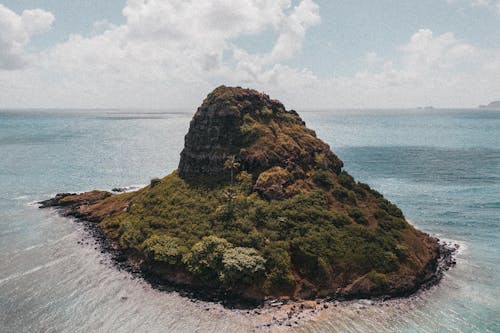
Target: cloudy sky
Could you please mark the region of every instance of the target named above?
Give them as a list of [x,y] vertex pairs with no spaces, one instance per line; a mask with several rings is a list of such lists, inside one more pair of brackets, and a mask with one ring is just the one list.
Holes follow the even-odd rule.
[[410,107],[432,105],[439,107],[470,107],[500,99],[500,0],[352,0],[348,1],[326,0],[75,0],[0,0],[0,108],[178,108],[195,108],[213,87],[223,84],[255,88],[283,101],[287,106],[301,109]]

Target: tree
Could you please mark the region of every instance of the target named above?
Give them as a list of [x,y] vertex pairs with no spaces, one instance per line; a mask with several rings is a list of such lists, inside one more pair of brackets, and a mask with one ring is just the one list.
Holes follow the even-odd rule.
[[241,247],[229,248],[224,252],[222,260],[223,267],[219,278],[223,284],[229,287],[241,285],[247,285],[252,283],[265,269],[265,259],[253,248]]
[[218,277],[219,273],[222,269],[222,258],[226,250],[232,247],[232,244],[225,239],[214,236],[207,236],[193,246],[190,252],[183,257],[183,261],[187,266],[188,270],[203,280],[213,283]]
[[153,235],[143,242],[144,251],[148,258],[151,260],[162,262],[172,265],[179,264],[182,257],[187,251],[186,247],[181,245],[179,238],[172,237],[165,235]]
[[237,161],[235,155],[230,155],[226,160],[224,163],[224,169],[226,169],[230,170],[231,180],[231,184],[233,183],[234,173],[234,171],[238,169],[240,167],[240,163],[238,162]]

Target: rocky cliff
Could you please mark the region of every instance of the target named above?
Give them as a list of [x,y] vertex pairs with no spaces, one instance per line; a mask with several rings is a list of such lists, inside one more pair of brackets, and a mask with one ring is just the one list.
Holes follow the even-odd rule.
[[65,194],[45,202],[46,206],[64,207],[66,214],[98,223],[107,237],[147,274],[152,274],[162,281],[210,291],[220,295],[259,299],[274,296],[297,298],[331,297],[367,297],[383,295],[399,296],[409,294],[435,278],[441,252],[436,240],[412,227],[406,220],[400,209],[367,185],[354,180],[343,168],[343,162],[305,124],[295,111],[287,111],[280,102],[254,90],[221,86],[210,93],[193,117],[177,171],[136,192],[115,195],[99,192],[91,192],[78,195]]
[[331,151],[328,145],[317,139],[314,131],[307,129],[299,115],[293,110],[287,111],[282,103],[254,90],[221,86],[213,91],[204,101],[195,114],[190,124],[190,128],[185,138],[185,146],[182,152],[178,170],[181,177],[185,179],[212,177],[226,177],[228,172],[224,168],[224,163],[229,156],[236,155],[242,169],[250,173],[258,173],[276,166],[283,167],[297,176],[304,176],[315,163],[315,158],[319,155],[323,155],[325,165],[338,173],[342,167],[342,163]]

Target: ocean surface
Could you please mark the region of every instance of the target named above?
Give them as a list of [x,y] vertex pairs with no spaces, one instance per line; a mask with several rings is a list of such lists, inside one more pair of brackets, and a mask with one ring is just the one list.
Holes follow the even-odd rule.
[[[71,192],[146,184],[151,178],[164,176],[176,168],[192,113],[172,113],[110,110],[88,111],[66,110],[18,111],[0,110],[0,333],[47,332],[246,332],[261,324],[262,318],[240,311],[228,310],[217,304],[190,301],[174,292],[163,292],[153,289],[145,282],[113,267],[108,257],[88,239],[82,225],[61,217],[50,210],[39,210],[33,202],[51,197],[58,192]],[[304,321],[288,330],[294,332],[500,332],[500,112],[476,110],[380,111],[330,111],[300,112],[308,125],[344,160],[347,170],[358,180],[368,183],[402,208],[408,219],[417,227],[431,234],[460,244],[456,267],[447,272],[441,284],[408,300],[393,301],[381,304],[357,301],[328,309],[314,320]]]

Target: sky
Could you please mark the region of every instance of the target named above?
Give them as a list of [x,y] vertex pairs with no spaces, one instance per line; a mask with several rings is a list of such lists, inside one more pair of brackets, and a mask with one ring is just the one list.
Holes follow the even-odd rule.
[[282,101],[288,108],[305,109],[367,108],[409,108],[425,106],[446,107],[473,107],[500,99],[500,0],[349,0],[111,0],[0,0],[0,108],[129,108],[156,109],[195,108],[211,90],[222,84],[254,88]]

